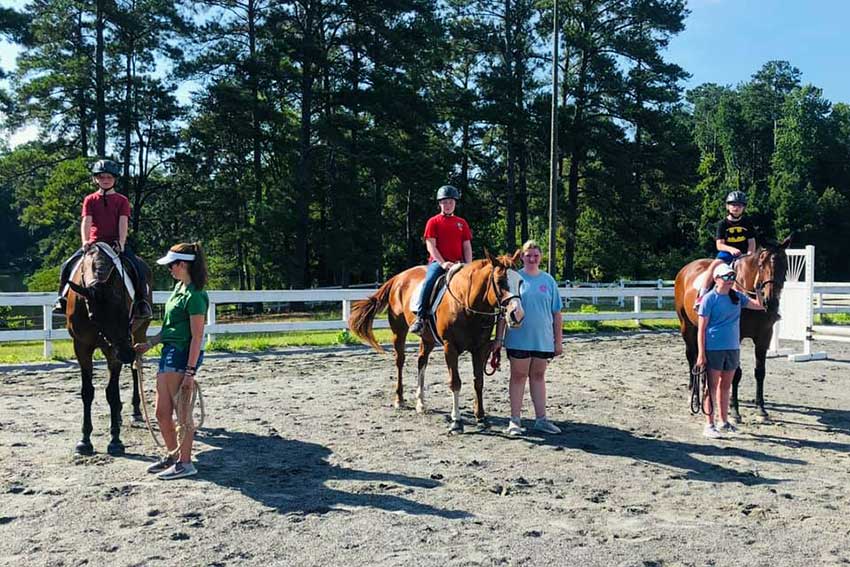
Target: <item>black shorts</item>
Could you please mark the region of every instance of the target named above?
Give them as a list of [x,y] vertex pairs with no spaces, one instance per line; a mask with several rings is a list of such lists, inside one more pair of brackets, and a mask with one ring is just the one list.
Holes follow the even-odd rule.
[[549,352],[526,350],[510,349],[506,349],[508,357],[519,359],[537,358],[544,359],[550,359],[554,358],[555,352]]

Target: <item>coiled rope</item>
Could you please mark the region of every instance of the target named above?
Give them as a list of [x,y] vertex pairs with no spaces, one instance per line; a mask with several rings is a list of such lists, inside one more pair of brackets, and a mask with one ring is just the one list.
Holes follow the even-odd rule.
[[[695,415],[701,412],[709,416],[714,414],[714,404],[713,395],[711,391],[707,371],[704,366],[694,366],[691,370],[691,374],[689,383],[690,397],[690,412]],[[708,411],[705,410],[704,403],[707,398],[708,404]]]
[[[205,406],[202,392],[199,384],[195,381],[190,398],[186,401],[182,385],[185,375],[181,376],[181,381],[178,386],[176,395],[172,396],[172,402],[177,414],[178,422],[176,428],[177,444],[174,450],[168,451],[164,441],[160,442],[160,437],[154,431],[149,415],[147,398],[144,383],[143,358],[140,354],[136,360],[136,364],[143,414],[147,428],[155,444],[159,449],[164,451],[164,459],[176,457],[187,435],[191,435],[203,426],[205,419]],[[193,411],[197,402],[199,409],[199,418],[196,426],[193,422]]]

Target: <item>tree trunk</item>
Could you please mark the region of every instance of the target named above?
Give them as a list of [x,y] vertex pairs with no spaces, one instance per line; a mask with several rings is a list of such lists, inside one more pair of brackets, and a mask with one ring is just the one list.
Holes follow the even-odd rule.
[[314,6],[310,4],[307,11],[302,46],[302,71],[300,85],[300,121],[298,146],[299,154],[296,177],[297,182],[296,193],[296,241],[294,262],[295,266],[294,283],[298,288],[305,288],[310,280],[309,267],[309,205],[312,194],[313,175],[312,168],[312,110],[314,94],[313,89],[315,78],[313,36],[316,16]]
[[104,10],[105,0],[97,0],[96,5],[96,39],[95,62],[95,75],[96,103],[95,108],[96,130],[96,147],[98,156],[105,157],[106,149],[106,116],[105,93],[104,48],[104,35],[105,21]]

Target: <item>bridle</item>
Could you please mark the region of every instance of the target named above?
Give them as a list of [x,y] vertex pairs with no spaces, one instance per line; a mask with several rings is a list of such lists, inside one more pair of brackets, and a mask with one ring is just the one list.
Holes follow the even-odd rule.
[[763,291],[766,286],[771,285],[775,287],[778,283],[775,277],[776,271],[775,266],[772,272],[774,276],[772,279],[761,281],[762,274],[762,270],[764,266],[764,260],[759,257],[756,269],[756,273],[752,290],[748,289],[741,281],[736,278],[735,282],[743,292],[750,296],[758,298],[760,304],[767,307]]
[[[467,304],[456,296],[450,287],[453,279],[447,282],[446,289],[449,295],[458,303],[463,307],[466,313],[474,314],[489,317],[494,317],[497,322],[505,318],[507,311],[507,307],[513,299],[520,299],[520,296],[516,294],[510,294],[510,290],[508,290],[509,294],[506,298],[499,300],[499,296],[496,290],[500,289],[495,279],[495,269],[492,265],[488,281],[488,285],[484,296],[489,295],[492,288],[497,299],[497,309],[493,311],[480,311],[472,308]],[[472,284],[470,279],[470,289]]]
[[[83,296],[89,319],[95,326],[98,337],[112,350],[116,350],[117,348],[112,340],[103,333],[101,325],[95,320],[88,297]],[[103,280],[97,279],[94,285],[101,283],[106,284],[116,271],[116,267],[110,258],[111,265],[109,271]],[[133,320],[131,307],[128,322],[128,336],[132,337],[132,330]],[[89,289],[94,289],[87,286],[85,280],[85,270],[83,269],[80,274],[82,287]],[[123,281],[125,277],[123,262],[119,262],[120,266],[121,285],[123,286]]]

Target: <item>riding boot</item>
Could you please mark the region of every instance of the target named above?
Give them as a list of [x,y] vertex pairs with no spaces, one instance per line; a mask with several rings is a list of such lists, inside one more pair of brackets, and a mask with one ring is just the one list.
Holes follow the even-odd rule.
[[417,335],[421,335],[424,330],[424,319],[425,317],[421,315],[417,315],[417,316],[409,329],[409,331]]
[[53,313],[61,315],[65,313],[67,304],[67,299],[64,294],[64,291],[70,278],[72,268],[83,252],[83,248],[81,248],[64,262],[60,270],[60,277],[59,294],[53,308]]
[[59,296],[53,306],[52,311],[54,314],[63,315],[65,314],[67,307],[67,298],[64,296]]

